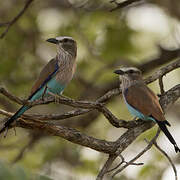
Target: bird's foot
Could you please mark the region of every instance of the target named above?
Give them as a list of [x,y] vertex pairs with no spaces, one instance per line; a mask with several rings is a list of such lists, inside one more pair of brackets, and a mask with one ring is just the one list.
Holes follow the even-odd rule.
[[138,125],[138,120],[137,122],[138,118],[139,117],[134,117],[133,120],[136,125]]
[[[8,133],[9,127],[8,125],[7,127],[5,127],[3,131],[4,131],[4,138],[6,138]],[[13,128],[15,133],[15,137],[16,135],[16,130],[14,126]]]
[[4,138],[6,138],[8,131],[9,128],[7,127],[4,132]]
[[15,137],[17,133],[16,132],[16,128],[14,126],[13,130],[14,128]]
[[137,117],[135,117],[134,116],[133,121],[136,121],[137,119]]
[[[9,127],[6,127],[5,131],[4,132],[4,138],[6,138],[8,133]],[[14,126],[13,130],[14,128],[15,135],[16,137],[17,132],[16,134],[16,130]]]
[[46,85],[42,95],[41,98],[42,101],[44,101],[44,99],[46,92],[48,88],[48,86]]
[[43,101],[44,101],[44,97],[43,96],[39,99]]
[[60,104],[60,101],[59,96],[60,95],[54,94],[54,99],[55,97],[54,103],[56,104]]

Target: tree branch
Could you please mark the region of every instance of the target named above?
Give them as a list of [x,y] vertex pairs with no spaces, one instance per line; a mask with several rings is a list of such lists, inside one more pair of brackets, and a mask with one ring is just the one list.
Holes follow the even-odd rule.
[[8,32],[11,26],[17,22],[18,20],[25,12],[33,1],[34,0],[27,0],[27,1],[23,8],[17,15],[17,16],[14,17],[11,21],[3,23],[0,23],[0,27],[5,26],[7,26],[4,32],[0,35],[0,39],[3,39]]
[[153,142],[153,143],[158,150],[167,158],[173,169],[175,176],[175,180],[178,180],[176,167],[175,166],[171,159],[165,151],[161,148],[160,148],[156,142]]
[[[156,80],[161,76],[163,76],[171,71],[172,71],[180,67],[180,59],[176,60],[178,61],[173,62],[166,66],[161,68],[162,69],[157,70],[155,73],[154,72],[152,76],[150,76],[144,80],[146,84],[148,84]],[[102,102],[104,103],[106,102],[111,98],[120,94],[121,94],[121,90],[120,88],[116,88],[114,89],[109,91],[104,95],[98,99],[98,102]]]
[[136,156],[122,167],[119,169],[114,173],[113,172],[112,178],[116,176],[114,175],[116,175],[122,171],[127,167],[133,163],[135,162],[133,161],[135,161],[140,157],[151,148],[156,141],[156,140],[158,137],[160,133],[160,129],[159,127],[155,136],[153,138],[149,143],[147,147],[143,150]]
[[[141,120],[138,120],[133,123],[137,126],[133,126],[135,127],[129,129],[118,139],[114,142],[104,141],[106,140],[100,140],[86,135],[72,128],[65,127],[46,122],[38,122],[36,121],[19,119],[16,123],[16,126],[21,127],[28,129],[31,129],[40,131],[47,134],[52,135],[58,136],[63,138],[74,143],[79,144],[83,146],[89,147],[98,151],[110,154],[119,154],[123,151],[141,134],[145,131],[150,128],[155,124],[153,123],[145,122]],[[177,84],[177,86],[171,89],[165,93],[163,95],[161,98],[164,99],[171,94],[173,96],[177,96],[176,98],[172,98],[167,102],[173,104],[177,98],[180,97],[180,85],[178,86]],[[164,105],[161,106],[165,108],[167,104]],[[164,102],[164,100],[161,101]]]
[[114,146],[115,144],[115,142],[113,142],[102,140],[97,139],[80,132],[81,131],[76,130],[72,128],[64,127],[59,125],[55,125],[51,123],[45,122],[37,122],[29,120],[30,121],[20,120],[16,122],[16,126],[21,127],[28,129],[38,130],[39,131],[45,134],[51,135],[54,136],[58,136],[63,138],[69,141],[86,147],[90,147],[90,148],[100,152],[103,152],[109,154],[115,152]]
[[4,87],[0,87],[0,93],[4,95],[6,97],[12,101],[13,101],[21,105],[22,105],[26,102],[25,101],[13,95],[7,91]]
[[[103,113],[104,115],[113,126],[118,127],[130,128],[136,126],[134,125],[139,125],[140,121],[136,122],[132,121],[127,123],[126,121],[117,119],[104,105],[109,99],[120,94],[121,93],[121,89],[117,88],[109,91],[104,95],[96,100],[96,102],[86,101],[76,101],[72,99],[61,96],[62,97],[55,97],[58,99],[60,103],[71,106],[76,108],[80,108],[73,111],[68,112],[64,114],[50,115],[25,114],[21,117],[25,119],[47,120],[54,120],[65,119],[71,117],[78,116],[89,112],[93,110],[98,110],[98,111]],[[44,101],[41,100],[31,103],[21,99],[9,93],[5,88],[1,87],[0,88],[0,93],[2,94],[11,100],[19,104],[28,104],[32,106],[44,104],[48,104],[56,101],[54,97],[49,98]],[[180,60],[178,60],[162,68],[154,73],[153,75],[148,77],[145,81],[147,84],[152,82],[156,80],[160,77],[166,74],[175,69],[180,67]],[[164,99],[167,96],[164,96],[163,100],[162,104],[164,104],[169,101],[170,98],[176,98],[177,96],[176,95],[172,95],[170,90],[168,97],[168,98]],[[172,90],[172,94],[174,91],[178,96],[179,91],[179,85],[178,85]],[[0,113],[4,115],[10,116],[11,114],[3,110],[0,110]],[[172,100],[173,103],[176,100]]]
[[109,155],[109,156],[103,167],[99,173],[96,179],[97,180],[102,180],[104,176],[104,175],[108,170],[112,164],[115,159],[116,159],[117,155]]
[[110,12],[117,10],[117,9],[121,9],[130,5],[134,3],[136,3],[141,1],[143,0],[127,0],[120,3],[119,3],[115,0],[111,0],[110,2],[115,4],[117,6],[109,11],[112,11]]
[[[112,97],[119,94],[122,91],[119,89],[114,89],[108,92],[103,96],[99,98],[94,102],[90,101],[76,101],[72,99],[62,96],[58,96],[54,97],[54,95],[48,98],[44,101],[40,100],[35,102],[29,102],[18,99],[18,101],[16,97],[12,96],[3,89],[1,87],[0,93],[12,100],[21,104],[22,103],[28,104],[32,106],[43,104],[48,104],[58,99],[59,103],[81,109],[80,114],[86,113],[91,111],[96,110],[102,113],[114,127],[124,127],[129,129],[114,142],[103,140],[98,139],[87,135],[75,129],[57,125],[55,123],[43,121],[39,121],[31,116],[31,119],[27,120],[28,116],[29,115],[25,115],[18,119],[19,120],[12,125],[28,129],[37,130],[45,134],[62,137],[63,138],[74,143],[93,149],[97,151],[109,154],[109,157],[102,169],[98,178],[102,178],[109,168],[114,160],[118,156],[140,135],[147,130],[153,127],[156,124],[152,122],[147,122],[140,120],[132,121],[128,122],[117,119],[104,105],[105,101],[106,102]],[[173,104],[180,96],[180,83],[174,87],[163,94],[160,98],[160,102],[163,109],[166,110],[168,106]],[[161,76],[179,67],[180,65],[180,60],[179,60],[162,68],[152,75],[145,80],[146,84],[156,80]],[[0,113],[8,117],[13,114],[2,110],[0,110]],[[73,112],[70,113],[70,115],[73,116]],[[66,113],[65,117],[69,116]],[[42,118],[44,116],[38,116]],[[76,110],[74,111],[78,114]]]

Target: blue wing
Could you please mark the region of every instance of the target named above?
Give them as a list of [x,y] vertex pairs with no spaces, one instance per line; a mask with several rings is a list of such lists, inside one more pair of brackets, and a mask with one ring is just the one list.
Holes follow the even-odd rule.
[[43,94],[45,87],[48,83],[49,82],[51,81],[50,85],[53,90],[53,85],[57,84],[55,82],[53,83],[52,79],[54,78],[59,68],[58,63],[59,62],[55,59],[52,59],[43,69],[40,74],[38,78],[33,86],[31,91],[31,95],[29,96],[28,100],[33,100],[31,101],[38,99]]

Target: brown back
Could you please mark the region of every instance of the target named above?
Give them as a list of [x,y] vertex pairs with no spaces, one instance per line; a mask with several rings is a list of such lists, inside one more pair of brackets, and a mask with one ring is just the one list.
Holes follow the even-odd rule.
[[48,64],[45,65],[45,66],[40,73],[39,77],[38,78],[35,82],[35,83],[32,88],[31,91],[31,95],[39,88],[48,77],[50,75],[55,71],[56,67],[57,60],[55,59],[53,59],[49,61]]
[[151,116],[151,115],[156,119],[161,121],[165,120],[164,114],[162,109],[159,103],[158,97],[154,94],[155,93],[144,84],[136,84],[128,88],[127,92],[125,93],[125,97],[128,104],[129,104],[142,113],[147,116]]

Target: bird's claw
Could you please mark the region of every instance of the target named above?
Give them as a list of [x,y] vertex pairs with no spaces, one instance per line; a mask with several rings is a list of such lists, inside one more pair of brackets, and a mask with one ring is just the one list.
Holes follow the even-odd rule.
[[137,119],[139,118],[135,117],[134,116],[133,120],[136,125],[138,125]]
[[136,121],[137,117],[135,117],[134,116],[133,121]]
[[4,138],[6,138],[8,131],[9,128],[7,127],[4,132]]
[[42,101],[44,101],[44,97],[46,93],[47,89],[49,89],[47,85],[46,85],[43,93],[41,97]]
[[56,104],[60,104],[59,96],[56,94],[54,96],[55,100],[54,103]]
[[[8,131],[9,129],[9,125],[6,127],[5,125],[3,132],[4,130],[4,138],[8,137],[7,136]],[[13,127],[15,134],[16,137],[16,131],[15,126]]]
[[14,128],[15,137],[16,135],[16,128],[14,126],[13,130]]

